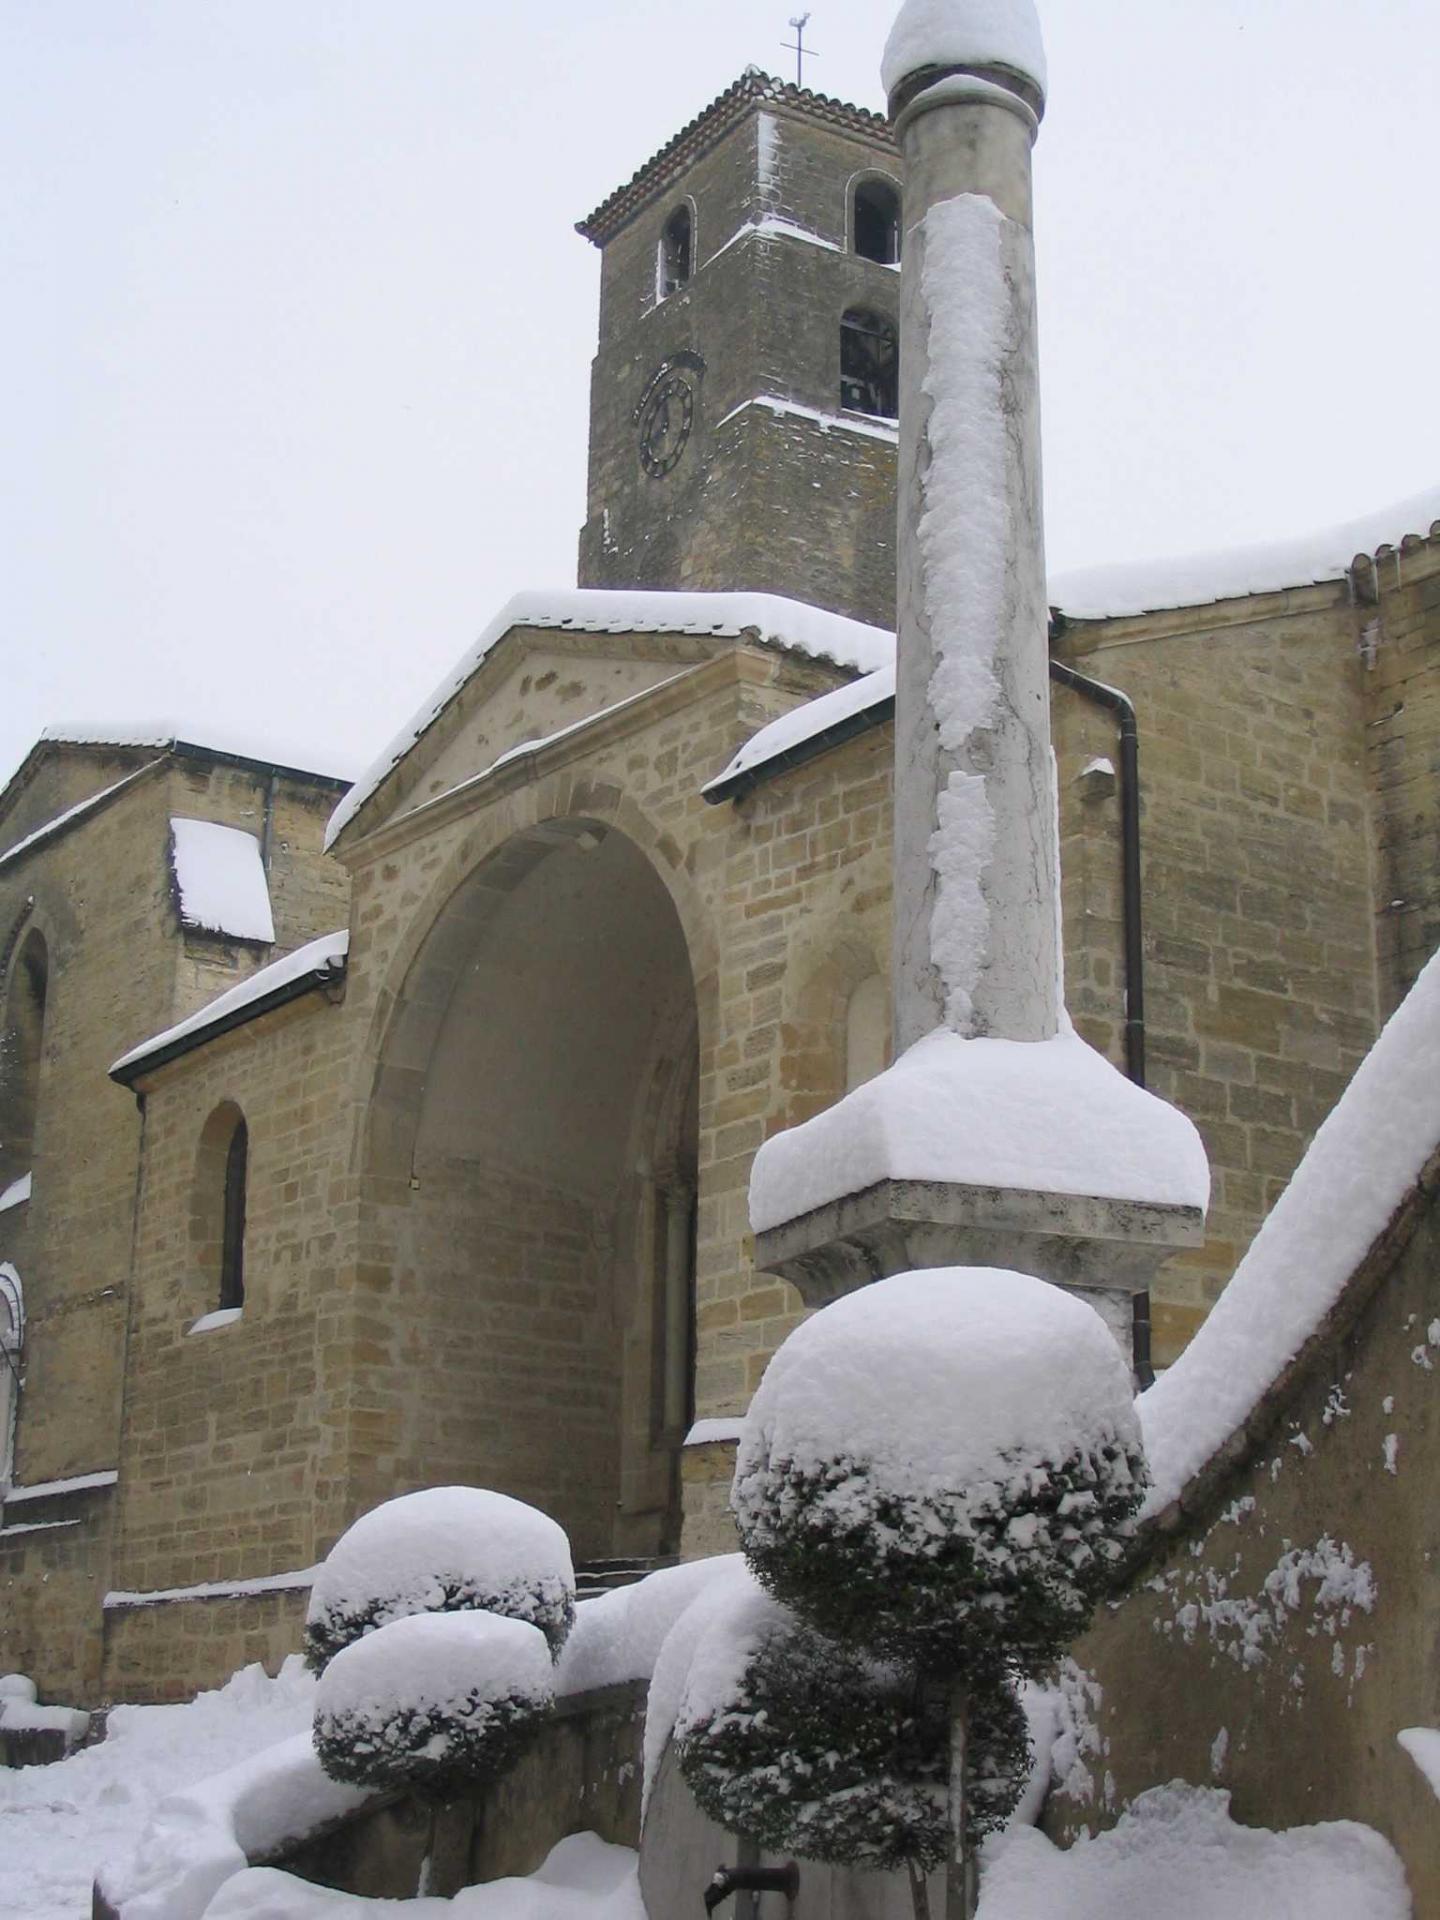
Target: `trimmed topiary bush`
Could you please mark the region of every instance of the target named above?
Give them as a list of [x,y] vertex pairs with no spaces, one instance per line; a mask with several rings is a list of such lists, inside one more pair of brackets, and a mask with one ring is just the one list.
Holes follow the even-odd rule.
[[553,1709],[553,1665],[546,1639],[535,1625],[485,1612],[418,1614],[388,1623],[337,1653],[323,1672],[317,1689],[313,1738],[324,1771],[336,1780],[379,1790],[405,1789],[435,1803],[447,1801],[474,1783],[499,1776],[518,1758]]
[[[947,1802],[950,1732],[945,1696],[921,1691],[914,1670],[877,1663],[822,1636],[769,1596],[741,1596],[714,1625],[698,1650],[675,1727],[679,1765],[700,1807],[718,1823],[770,1849],[834,1864],[925,1874],[943,1862],[950,1842]],[[973,1703],[970,1724],[972,1779],[967,1838],[972,1844],[1005,1820],[1020,1795],[1030,1764],[1024,1716],[1011,1689],[1002,1682]]]
[[531,1624],[543,1634],[553,1655],[558,1653],[574,1620],[574,1577],[568,1540],[559,1525],[529,1505],[493,1491],[466,1487],[443,1487],[401,1496],[366,1513],[335,1543],[312,1588],[305,1630],[305,1658],[317,1674],[343,1649],[381,1627],[415,1614],[484,1611]]
[[1053,1659],[1084,1626],[1122,1557],[1147,1480],[1128,1373],[1106,1325],[1087,1304],[1033,1277],[987,1269],[943,1269],[897,1276],[837,1301],[797,1329],[778,1350],[752,1403],[739,1447],[732,1499],[746,1558],[763,1584],[823,1632],[934,1674],[982,1674],[1008,1662],[1028,1670]]

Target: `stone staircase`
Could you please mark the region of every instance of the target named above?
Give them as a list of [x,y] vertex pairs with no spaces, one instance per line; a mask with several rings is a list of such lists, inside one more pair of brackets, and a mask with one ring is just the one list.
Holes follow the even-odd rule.
[[578,1563],[575,1568],[577,1601],[582,1602],[636,1582],[659,1569],[677,1564],[678,1556],[670,1556],[597,1559]]

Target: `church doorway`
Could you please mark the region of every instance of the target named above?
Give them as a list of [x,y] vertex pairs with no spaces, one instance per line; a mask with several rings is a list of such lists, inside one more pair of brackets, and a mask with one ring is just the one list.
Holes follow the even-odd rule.
[[388,1181],[382,1233],[415,1364],[415,1398],[396,1470],[403,1485],[460,1480],[492,1486],[535,1503],[567,1527],[577,1560],[661,1555],[679,1546],[679,1453],[692,1416],[694,1256],[698,1089],[697,1005],[684,933],[668,892],[633,840],[601,822],[565,820],[519,835],[479,868],[449,901],[409,971],[377,1081],[372,1170],[404,1174]]

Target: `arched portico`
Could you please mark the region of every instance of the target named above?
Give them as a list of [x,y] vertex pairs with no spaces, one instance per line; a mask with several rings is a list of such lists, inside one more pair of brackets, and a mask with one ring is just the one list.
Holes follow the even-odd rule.
[[552,820],[517,832],[458,883],[418,943],[390,1010],[368,1111],[362,1185],[370,1270],[399,1308],[400,1345],[410,1377],[402,1409],[377,1409],[376,1436],[398,1444],[376,1473],[400,1487],[454,1478],[493,1485],[538,1504],[567,1526],[579,1557],[665,1552],[678,1541],[678,1452],[690,1415],[698,1058],[696,997],[686,939],[670,894],[632,837],[600,818]]

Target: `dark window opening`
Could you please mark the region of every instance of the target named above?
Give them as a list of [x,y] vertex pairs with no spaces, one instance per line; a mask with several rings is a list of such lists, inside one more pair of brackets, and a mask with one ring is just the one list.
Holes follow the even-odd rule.
[[0,1192],[32,1170],[49,976],[47,947],[39,929],[32,928],[21,946],[11,978],[0,1033]]
[[664,227],[660,248],[659,289],[660,297],[664,298],[684,287],[689,281],[692,271],[692,222],[689,207],[681,205],[671,216]]
[[841,324],[841,370],[840,389],[841,407],[888,419],[898,418],[899,353],[896,326],[884,317],[868,311],[852,310],[844,315]]
[[860,183],[855,192],[853,214],[853,248],[857,255],[885,265],[897,265],[901,256],[901,199],[898,191],[886,182],[873,180]]
[[248,1144],[248,1129],[243,1119],[236,1124],[226,1156],[224,1186],[220,1303],[221,1309],[237,1309],[244,1306],[244,1249]]

